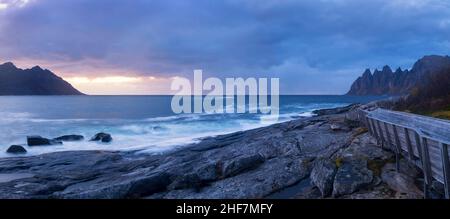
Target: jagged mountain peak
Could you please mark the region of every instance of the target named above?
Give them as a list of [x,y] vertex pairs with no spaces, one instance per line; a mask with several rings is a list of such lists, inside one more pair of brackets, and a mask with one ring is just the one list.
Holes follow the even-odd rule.
[[391,68],[387,65],[386,65],[382,68],[382,72],[385,72],[392,73],[392,72]]
[[397,68],[395,72],[387,65],[382,68],[382,70],[375,69],[372,77],[367,76],[370,70],[365,70],[362,76],[357,79],[352,85],[349,92],[346,94],[351,95],[395,95],[406,94],[413,88],[426,82],[431,74],[445,68],[450,68],[450,57],[448,56],[428,55],[430,56],[425,56],[418,60],[413,66],[411,70],[402,70],[401,68]]
[[6,62],[2,64],[0,64],[0,69],[3,70],[15,70],[18,68],[11,62]]

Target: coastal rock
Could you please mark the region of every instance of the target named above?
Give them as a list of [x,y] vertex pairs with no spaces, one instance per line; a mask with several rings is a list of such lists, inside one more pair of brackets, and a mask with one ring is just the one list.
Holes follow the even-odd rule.
[[[264,198],[276,193],[301,197],[320,198],[319,186],[303,183],[311,180],[309,176],[314,175],[316,183],[320,184],[319,176],[323,170],[318,167],[311,173],[319,159],[329,159],[342,172],[347,162],[347,158],[342,162],[333,156],[348,147],[354,139],[361,137],[355,135],[356,130],[346,132],[345,114],[329,115],[296,120],[246,131],[205,138],[196,143],[161,153],[151,154],[122,151],[69,151],[44,154],[37,156],[6,158],[0,159],[0,173],[5,174],[33,174],[31,177],[0,183],[0,198],[98,198],[210,198],[215,199]],[[336,174],[333,187],[346,186]],[[329,126],[336,123],[343,127],[342,131],[332,131]],[[370,181],[353,177],[358,183]],[[101,136],[94,136],[94,140],[101,141]],[[329,186],[329,177],[323,187]],[[366,187],[352,186],[360,188],[361,193]],[[359,172],[365,172],[361,166]]]
[[41,137],[42,136],[27,136],[27,142],[28,146],[34,146],[51,145],[62,144],[62,142],[57,140],[53,140]]
[[112,138],[110,134],[101,132],[102,133],[98,133],[91,138],[90,141],[100,141],[106,143],[108,143],[112,141]]
[[123,176],[117,178],[113,178],[110,182],[106,183],[101,181],[93,182],[89,185],[85,185],[85,187],[75,186],[66,188],[64,191],[55,193],[54,198],[79,199],[113,199],[136,198],[155,193],[156,192],[164,190],[171,183],[169,174],[157,172],[158,173],[150,173],[145,175],[129,177]]
[[207,181],[205,182],[212,181],[213,181],[219,178],[219,175],[218,170],[219,166],[215,163],[211,163],[201,166],[197,169],[195,171],[201,181]]
[[397,192],[401,195],[408,198],[420,198],[424,196],[420,189],[416,186],[414,178],[411,175],[410,171],[409,174],[402,172],[401,168],[399,173],[396,170],[395,164],[389,163],[383,167],[381,176],[383,181],[392,189]]
[[84,140],[84,136],[80,135],[66,135],[62,136],[59,137],[53,139],[55,140],[60,141],[79,141]]
[[339,107],[330,109],[326,109],[314,110],[313,113],[319,116],[328,115],[344,113],[356,108],[361,105],[359,104],[353,104],[343,107]]
[[306,178],[309,174],[310,170],[309,160],[301,159],[297,159],[277,157],[266,161],[257,168],[243,172],[237,175],[212,182],[199,190],[194,188],[178,190],[173,190],[153,195],[146,198],[163,198],[168,199],[177,198],[196,199],[200,198],[205,199],[218,199],[263,198],[281,189],[286,188],[295,184]]
[[395,192],[391,190],[388,186],[387,186],[383,184],[381,185],[369,190],[363,190],[347,195],[342,196],[339,198],[350,199],[393,199],[400,198],[395,196]]
[[340,126],[336,124],[331,124],[330,126],[331,130],[336,131],[337,131],[341,130],[341,126]]
[[371,161],[375,161],[386,162],[393,159],[394,155],[393,153],[387,151],[382,149],[378,144],[377,146],[376,140],[372,137],[371,137],[369,133],[364,133],[355,138],[350,145],[350,146],[340,151],[337,155],[342,158],[355,158],[355,157]]
[[177,177],[168,187],[169,190],[182,189],[190,188],[194,188],[198,189],[202,187],[202,181],[198,175],[193,173],[189,173],[182,176]]
[[225,163],[223,170],[223,175],[224,177],[228,177],[236,175],[246,170],[254,168],[260,165],[265,160],[263,156],[259,154],[248,156],[238,158],[229,162]]
[[335,177],[333,187],[333,196],[336,197],[353,193],[358,190],[370,184],[373,179],[373,175],[372,171],[367,168],[367,161],[363,160],[351,160],[349,161],[344,161],[342,165],[338,170]]
[[17,145],[13,145],[11,146],[7,149],[7,153],[18,154],[22,154],[27,152],[27,151],[23,146]]
[[330,159],[326,159],[322,158],[315,161],[314,166],[311,172],[311,179],[312,183],[314,183],[320,191],[322,195],[322,197],[326,197],[332,194],[333,186],[334,178],[336,174],[337,168],[334,162],[333,163]]

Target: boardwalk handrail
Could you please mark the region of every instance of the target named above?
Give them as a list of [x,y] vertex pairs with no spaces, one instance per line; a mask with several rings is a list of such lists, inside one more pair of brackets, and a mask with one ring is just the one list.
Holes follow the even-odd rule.
[[[370,134],[375,137],[382,147],[387,146],[393,149],[396,156],[397,169],[399,169],[399,155],[406,155],[409,161],[421,168],[424,174],[424,195],[427,197],[428,186],[432,183],[433,179],[444,184],[445,192],[445,198],[450,199],[450,167],[448,146],[450,145],[450,123],[446,121],[432,118],[418,116],[411,114],[379,109],[373,111],[369,111],[360,109],[358,115],[358,119],[364,123],[368,129]],[[425,129],[433,129],[433,125],[435,130],[429,131]],[[419,127],[424,125],[425,123],[427,127]]]

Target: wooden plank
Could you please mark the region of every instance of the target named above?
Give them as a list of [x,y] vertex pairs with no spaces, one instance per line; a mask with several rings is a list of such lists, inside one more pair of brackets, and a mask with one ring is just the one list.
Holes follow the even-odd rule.
[[450,143],[450,121],[428,117],[423,116],[414,114],[392,111],[380,109],[374,110],[376,111],[371,111],[369,114],[372,118],[380,120],[384,120],[397,125],[406,127],[411,129],[422,130],[425,134],[434,139],[437,139],[441,142],[448,144]]
[[366,125],[366,126],[368,130],[370,135],[374,136],[372,128],[370,124],[369,118],[367,117],[365,117]]
[[376,128],[374,124],[374,120],[370,118],[369,119],[370,124],[372,128],[372,130],[374,135],[378,142],[380,140],[379,137],[378,133],[377,132]]
[[395,145],[397,152],[395,153],[401,153],[401,146],[399,138],[399,133],[398,135],[397,127],[394,125],[392,126],[393,128],[395,143],[397,145]]
[[405,135],[407,148],[408,152],[407,150],[409,157],[409,159],[412,160],[414,159],[414,151],[412,146],[411,141],[409,134],[409,132],[407,128],[404,128]]
[[415,130],[414,135],[415,135],[416,147],[418,148],[416,148],[418,152],[419,158],[421,161],[421,163],[423,163],[422,148],[421,144],[421,140],[420,140],[421,138],[417,132]]
[[389,145],[389,147],[392,147],[393,145],[391,139],[391,135],[390,135],[387,123],[384,123],[384,127],[386,132],[387,142]]
[[378,128],[378,132],[380,135],[380,140],[382,141],[381,145],[382,149],[385,142],[384,135],[381,127],[380,122],[381,121],[377,120],[376,121]]
[[[401,147],[399,139],[397,130],[395,125],[392,125],[395,142],[395,145],[392,146],[395,148],[396,165],[396,169],[399,173],[400,169],[400,164],[399,157],[401,153]],[[387,130],[387,126],[385,122],[385,124]]]
[[441,154],[443,167],[444,183],[445,193],[445,197],[446,199],[450,199],[450,165],[448,151],[448,145],[446,144],[441,143]]
[[422,164],[425,177],[425,182],[428,186],[429,185],[432,183],[432,172],[431,167],[428,150],[428,140],[424,137],[421,138],[422,158],[423,156]]

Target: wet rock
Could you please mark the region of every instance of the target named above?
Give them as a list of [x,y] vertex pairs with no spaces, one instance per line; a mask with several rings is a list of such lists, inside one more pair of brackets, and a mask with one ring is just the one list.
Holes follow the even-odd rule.
[[333,196],[336,197],[353,193],[358,190],[370,184],[373,179],[373,175],[372,171],[367,168],[367,160],[351,160],[349,161],[344,161],[342,165],[338,170],[335,177],[333,187]]
[[236,175],[246,170],[248,170],[256,167],[263,163],[265,159],[262,155],[258,154],[255,155],[240,157],[230,162],[228,162],[224,165],[223,174],[224,177],[228,177]]
[[55,140],[60,141],[79,141],[84,140],[84,136],[80,135],[66,135],[62,136],[59,137],[53,139]]
[[325,159],[323,158],[316,161],[315,160],[314,166],[311,172],[311,179],[312,183],[314,183],[320,191],[322,195],[322,197],[326,197],[332,194],[334,178],[336,174],[337,168],[334,162],[333,162],[329,159]]
[[112,141],[112,138],[110,134],[101,132],[102,133],[98,133],[91,138],[90,141],[100,141],[106,143],[108,143]]
[[51,145],[62,144],[62,142],[57,140],[53,140],[41,137],[42,136],[27,136],[27,142],[28,146],[34,146]]
[[27,153],[27,151],[23,146],[17,145],[13,145],[11,146],[7,149],[7,153],[18,154],[22,154]]

